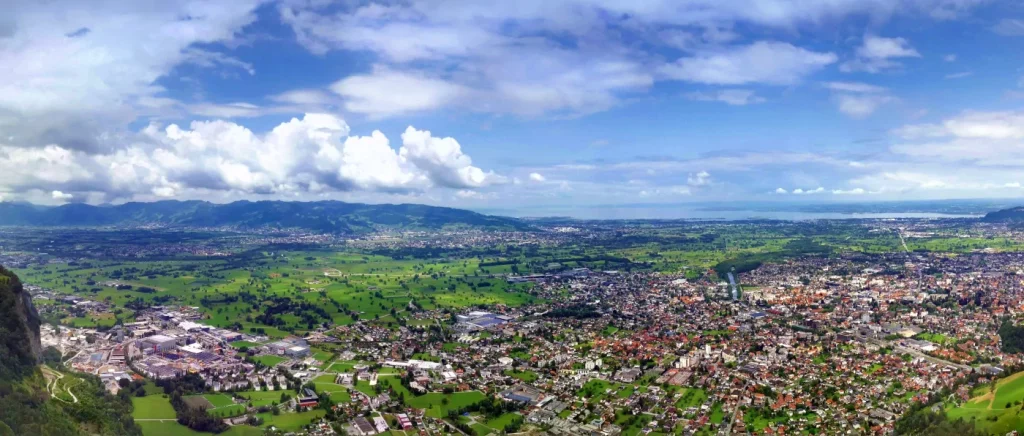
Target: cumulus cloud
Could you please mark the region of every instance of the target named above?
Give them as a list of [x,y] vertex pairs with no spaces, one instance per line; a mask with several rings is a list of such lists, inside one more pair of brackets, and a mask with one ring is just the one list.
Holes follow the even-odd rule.
[[475,167],[454,138],[438,138],[411,127],[402,134],[402,146],[396,151],[383,133],[376,131],[367,136],[349,136],[349,127],[341,118],[327,114],[307,114],[302,119],[294,118],[261,135],[230,121],[195,121],[186,128],[173,124],[163,129],[154,124],[144,129],[140,142],[112,153],[91,154],[54,145],[41,148],[0,147],[0,186],[20,192],[36,189],[53,190],[67,193],[90,192],[106,193],[118,198],[131,198],[135,196],[174,197],[188,191],[216,192],[223,191],[247,194],[275,194],[316,193],[336,191],[422,192],[432,187],[472,189],[505,182],[505,177]]
[[757,96],[755,92],[750,90],[736,89],[727,89],[711,92],[695,92],[686,94],[686,98],[697,101],[722,102],[731,105],[738,106],[761,103],[766,101],[763,97]]
[[864,36],[862,45],[857,48],[855,58],[840,65],[840,70],[846,72],[855,72],[859,71],[874,73],[901,67],[903,65],[894,59],[922,57],[910,44],[905,38],[888,38],[870,34]]
[[834,53],[810,51],[788,43],[771,41],[759,41],[750,45],[700,53],[695,56],[682,58],[661,68],[661,73],[671,79],[715,85],[739,85],[757,83],[775,85],[790,85],[836,61],[837,57]]
[[779,187],[781,188],[775,188],[777,189],[773,192],[776,194],[788,194],[788,192],[786,189]]
[[439,138],[431,136],[431,132],[417,130],[410,125],[402,135],[403,145],[399,155],[427,173],[433,182],[440,185],[453,188],[475,188],[489,185],[506,183],[508,179],[493,172],[485,172],[479,168],[472,165],[472,161],[470,157],[462,152],[460,144],[453,138],[449,137]]
[[543,182],[547,179],[544,176],[539,173],[535,172],[529,174],[529,178],[531,181],[538,182]]

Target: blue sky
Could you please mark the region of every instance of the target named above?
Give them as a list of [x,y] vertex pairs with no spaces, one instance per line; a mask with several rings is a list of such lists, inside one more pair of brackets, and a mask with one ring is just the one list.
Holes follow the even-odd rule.
[[171,198],[219,201],[273,199],[427,203],[481,209],[515,209],[648,203],[663,204],[732,200],[832,202],[960,198],[1016,198],[1024,194],[1024,4],[991,0],[857,0],[523,1],[498,4],[454,1],[354,2],[245,0],[229,2],[18,2],[0,22],[0,62],[17,67],[0,73],[0,198],[41,203],[147,201]]

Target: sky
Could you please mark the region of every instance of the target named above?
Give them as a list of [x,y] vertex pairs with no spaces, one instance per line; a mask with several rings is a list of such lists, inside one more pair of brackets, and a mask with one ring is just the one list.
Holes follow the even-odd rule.
[[378,203],[419,203],[476,209],[535,210],[613,205],[678,204],[713,201],[807,201],[824,202],[1023,197],[1024,188],[1024,2],[995,0],[520,0],[513,2],[410,0],[398,2],[301,0],[164,1],[14,1],[0,18],[0,134],[0,201],[111,203],[172,199],[235,200],[336,200]]

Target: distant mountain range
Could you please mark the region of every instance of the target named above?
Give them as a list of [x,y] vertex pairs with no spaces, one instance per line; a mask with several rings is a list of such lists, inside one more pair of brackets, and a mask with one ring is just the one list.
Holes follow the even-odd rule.
[[987,213],[981,220],[985,222],[1002,223],[1024,223],[1024,206],[1015,207]]
[[365,204],[334,201],[307,202],[259,201],[241,201],[225,204],[218,204],[201,201],[161,201],[148,203],[133,202],[120,205],[106,205],[70,204],[59,206],[42,206],[25,203],[0,203],[0,225],[19,226],[59,226],[74,227],[158,225],[172,227],[231,227],[243,229],[282,228],[334,233],[363,233],[380,227],[414,229],[438,229],[450,227],[461,227],[491,230],[526,230],[531,228],[528,224],[513,218],[486,215],[461,209],[410,204]]

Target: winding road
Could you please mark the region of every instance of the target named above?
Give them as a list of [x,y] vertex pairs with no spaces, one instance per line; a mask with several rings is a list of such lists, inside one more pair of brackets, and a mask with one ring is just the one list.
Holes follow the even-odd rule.
[[[64,378],[64,374],[44,366],[42,369],[44,376],[49,380],[47,384],[47,389],[51,396],[53,398],[66,403],[67,401],[57,396],[57,392],[61,391],[58,386],[59,381]],[[72,403],[78,403],[79,401],[70,389],[70,386],[65,385],[64,388],[66,392],[70,395],[73,400]]]

